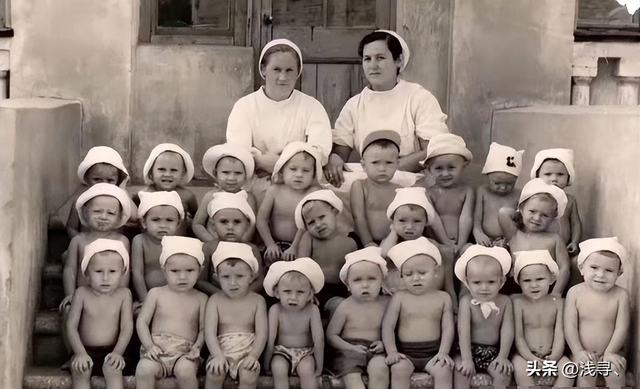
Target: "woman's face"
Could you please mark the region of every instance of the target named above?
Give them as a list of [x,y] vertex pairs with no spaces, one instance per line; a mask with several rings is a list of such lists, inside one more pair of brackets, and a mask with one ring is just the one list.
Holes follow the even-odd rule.
[[400,56],[395,62],[385,40],[378,40],[365,45],[363,49],[363,55],[362,64],[365,75],[373,90],[378,91],[384,91],[392,89],[396,83],[398,70],[401,65],[402,58]]
[[299,73],[297,56],[290,52],[276,52],[269,55],[262,67],[262,71],[265,77],[266,84],[265,87],[267,96],[273,100],[280,101],[287,99],[294,89]]

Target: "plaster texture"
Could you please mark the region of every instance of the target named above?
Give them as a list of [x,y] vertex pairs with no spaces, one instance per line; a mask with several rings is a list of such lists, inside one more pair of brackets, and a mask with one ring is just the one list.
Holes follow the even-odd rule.
[[452,59],[449,114],[451,130],[465,139],[474,156],[474,160],[468,169],[470,177],[478,177],[489,147],[492,112],[497,109],[540,104],[570,104],[575,0],[456,0],[453,20]]
[[137,47],[133,85],[131,130],[132,136],[132,175],[135,182],[142,182],[142,169],[151,149],[160,143],[169,142],[178,144],[191,155],[196,166],[196,178],[208,178],[201,167],[202,157],[207,148],[225,141],[227,119],[235,102],[243,96],[253,91],[253,50],[249,47],[198,45],[141,45]]
[[0,388],[22,388],[22,375],[28,353],[37,307],[42,269],[46,256],[48,215],[67,199],[78,183],[75,174],[80,154],[81,105],[77,102],[52,99],[10,99],[0,101],[0,182],[2,186],[0,193]]

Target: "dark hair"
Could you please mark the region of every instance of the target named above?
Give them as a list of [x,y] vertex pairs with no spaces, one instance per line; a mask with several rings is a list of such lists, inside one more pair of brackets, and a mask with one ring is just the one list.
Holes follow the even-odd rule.
[[259,65],[259,66],[263,66],[267,67],[268,59],[272,54],[279,52],[285,52],[292,53],[296,59],[297,67],[298,65],[297,71],[300,72],[301,66],[301,59],[296,51],[291,47],[287,45],[282,44],[278,44],[270,48],[265,52]]
[[377,41],[385,41],[387,44],[387,46],[391,53],[394,60],[398,59],[402,53],[402,47],[400,43],[397,38],[392,35],[385,32],[375,31],[365,36],[360,42],[358,48],[358,54],[362,59],[364,46],[370,43]]
[[398,152],[400,151],[398,145],[394,142],[388,139],[378,139],[368,144],[362,152],[362,156],[364,156],[365,151],[371,146],[375,145],[383,149],[388,149],[392,148],[398,150]]

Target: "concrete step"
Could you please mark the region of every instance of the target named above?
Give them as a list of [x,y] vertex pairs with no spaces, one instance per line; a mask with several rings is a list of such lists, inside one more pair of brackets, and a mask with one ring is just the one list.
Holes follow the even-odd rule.
[[64,288],[61,280],[48,280],[42,282],[41,287],[41,296],[40,309],[45,311],[52,310],[57,310],[60,304],[65,296],[64,292]]
[[62,337],[58,335],[54,336],[48,335],[36,335],[33,340],[32,353],[32,365],[42,367],[46,366],[60,368],[68,359],[68,355],[66,351]]
[[61,319],[59,314],[57,310],[41,310],[37,315],[35,321],[35,326],[34,335],[46,335],[55,336],[60,334],[61,324]]
[[43,268],[42,278],[43,282],[48,281],[57,281],[62,282],[63,270],[63,265],[60,261],[55,262],[46,262]]

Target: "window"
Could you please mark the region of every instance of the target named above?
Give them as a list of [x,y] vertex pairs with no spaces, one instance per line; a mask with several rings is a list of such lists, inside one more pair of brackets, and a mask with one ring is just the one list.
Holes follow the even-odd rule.
[[577,41],[608,40],[615,40],[640,41],[640,11],[636,11],[634,15],[629,14],[626,7],[621,5],[615,0],[578,0],[577,19],[577,25],[574,34]]
[[141,0],[140,25],[140,41],[155,43],[201,43],[235,45],[242,46],[246,45],[249,32],[250,10],[247,5],[252,0]]

